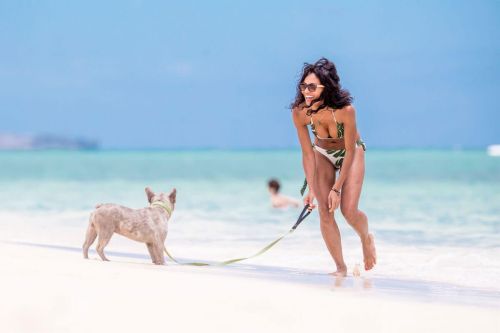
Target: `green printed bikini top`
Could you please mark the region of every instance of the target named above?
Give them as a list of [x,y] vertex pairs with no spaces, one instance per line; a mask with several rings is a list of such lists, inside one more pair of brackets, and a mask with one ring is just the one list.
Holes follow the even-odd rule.
[[[337,135],[339,139],[344,137],[344,125],[343,123],[339,123],[336,121],[335,114],[335,113],[332,109],[332,115],[334,120],[336,124],[337,130]],[[319,139],[328,139],[332,137],[325,138],[322,138],[317,135],[317,132],[315,126],[313,122],[312,114],[309,114],[310,118],[310,121],[311,129],[314,135]],[[322,106],[321,107],[317,109],[319,110]],[[307,111],[310,112],[310,109]]]

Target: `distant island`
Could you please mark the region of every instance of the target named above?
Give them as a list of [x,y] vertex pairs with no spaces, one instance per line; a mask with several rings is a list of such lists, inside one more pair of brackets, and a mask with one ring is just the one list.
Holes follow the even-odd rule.
[[60,136],[47,134],[35,135],[27,135],[0,133],[0,150],[29,150],[52,149],[86,150],[92,150],[99,149],[99,143],[95,140],[75,138],[71,138]]

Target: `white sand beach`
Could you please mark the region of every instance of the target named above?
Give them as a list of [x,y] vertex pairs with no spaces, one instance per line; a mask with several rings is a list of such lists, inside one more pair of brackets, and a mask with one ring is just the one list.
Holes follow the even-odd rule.
[[147,329],[176,332],[308,332],[324,330],[331,332],[500,332],[500,311],[498,307],[465,305],[423,301],[409,297],[387,297],[368,288],[336,288],[333,277],[330,286],[299,283],[290,279],[267,279],[255,274],[234,274],[233,269],[189,267],[170,263],[166,266],[156,266],[141,258],[118,257],[110,254],[111,262],[101,262],[93,252],[90,260],[84,260],[77,249],[54,248],[2,242],[0,246],[1,274],[0,332],[143,332]]

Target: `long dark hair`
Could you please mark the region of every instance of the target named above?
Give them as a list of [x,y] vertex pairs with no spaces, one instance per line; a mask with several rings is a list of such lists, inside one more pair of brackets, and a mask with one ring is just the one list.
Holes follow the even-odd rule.
[[304,63],[301,77],[297,84],[295,100],[291,103],[290,108],[292,109],[298,106],[305,101],[305,99],[301,91],[299,86],[310,73],[314,73],[320,80],[321,84],[325,86],[319,98],[319,100],[323,99],[323,105],[328,106],[335,109],[339,109],[351,104],[353,99],[348,90],[342,89],[337,71],[334,63],[323,57],[313,64]]

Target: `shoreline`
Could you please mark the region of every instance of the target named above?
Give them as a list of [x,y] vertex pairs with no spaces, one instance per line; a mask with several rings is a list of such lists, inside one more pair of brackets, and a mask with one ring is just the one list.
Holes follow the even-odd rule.
[[[189,270],[196,274],[208,274],[225,275],[238,278],[247,278],[313,287],[318,289],[342,292],[350,292],[371,294],[390,299],[399,300],[408,300],[441,304],[475,306],[487,308],[500,308],[500,290],[467,286],[437,281],[423,280],[412,280],[401,278],[391,278],[366,272],[360,277],[354,277],[349,273],[347,277],[342,278],[334,277],[325,272],[287,267],[240,263],[227,266],[219,266],[197,267],[176,264],[166,257],[166,266],[151,265],[149,255],[131,252],[107,250],[107,255],[112,262],[127,264],[132,263],[150,265],[161,270],[164,268],[180,270],[185,269]],[[81,248],[63,245],[29,242],[0,240],[0,244],[32,248],[37,248],[67,253],[75,253],[81,260]],[[95,250],[89,249],[89,261],[101,262]],[[177,258],[181,262],[190,262],[198,260],[196,258]],[[211,261],[207,263],[216,263]]]

